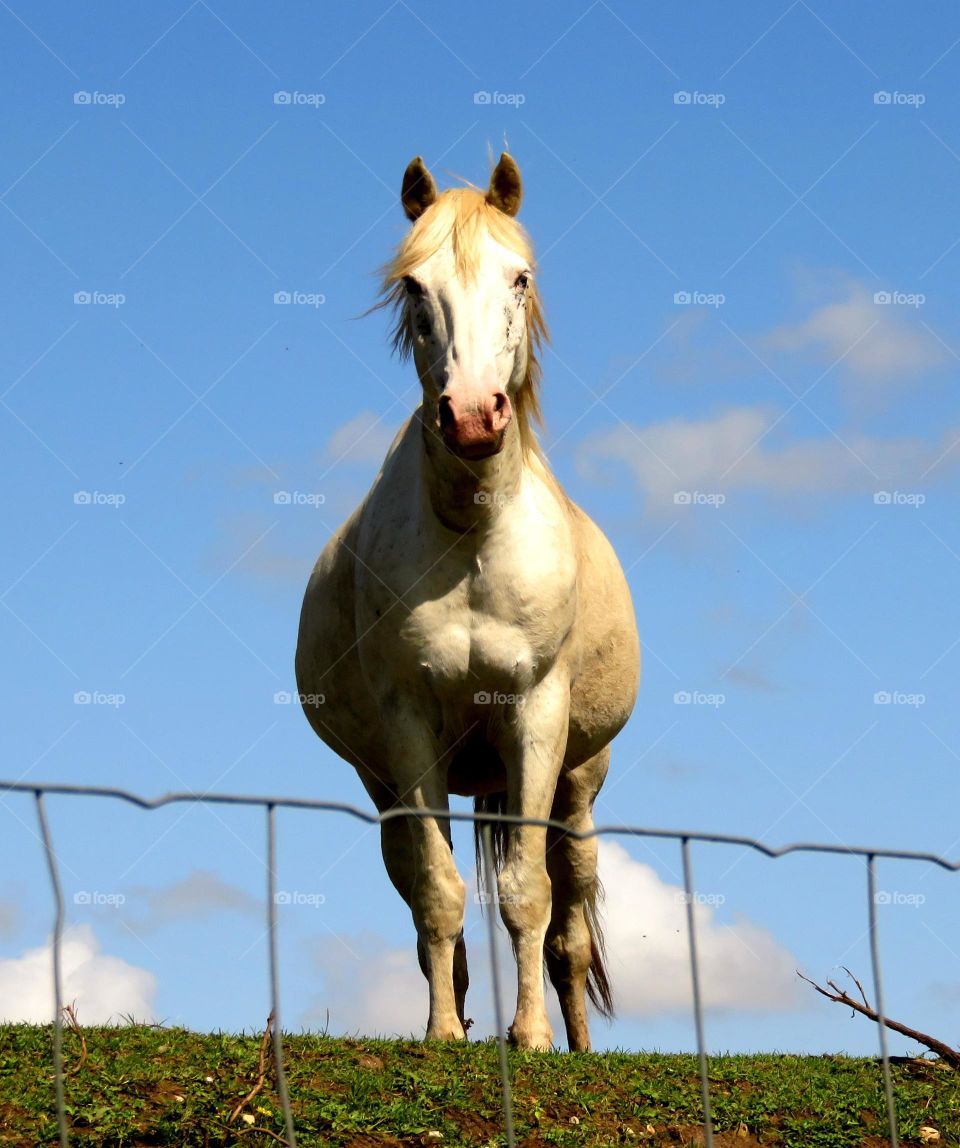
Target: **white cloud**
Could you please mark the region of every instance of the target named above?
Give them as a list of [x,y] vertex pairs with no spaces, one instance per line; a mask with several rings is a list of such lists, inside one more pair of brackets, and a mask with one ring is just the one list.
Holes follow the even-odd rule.
[[882,438],[854,431],[781,443],[774,427],[779,415],[772,409],[754,406],[728,409],[711,418],[696,420],[677,418],[640,428],[623,424],[588,437],[578,447],[578,465],[586,477],[602,478],[605,462],[623,463],[632,473],[639,488],[647,497],[647,508],[652,514],[688,513],[692,507],[675,504],[678,492],[711,495],[753,490],[781,498],[837,493],[853,494],[929,484],[960,462],[960,450],[950,450],[960,439],[960,427],[947,430],[937,442],[914,437]]
[[948,359],[946,350],[918,320],[915,309],[903,304],[877,304],[873,291],[860,281],[848,279],[844,281],[845,297],[817,308],[803,321],[778,327],[767,336],[765,343],[776,350],[811,353],[827,365],[842,359],[845,370],[857,379],[877,384],[908,384]]
[[[617,1017],[625,1018],[689,1013],[692,1007],[686,917],[681,888],[663,881],[649,865],[635,861],[621,845],[601,840],[599,868],[605,891],[603,918]],[[307,1026],[341,1034],[423,1037],[429,998],[417,961],[412,925],[408,944],[398,946],[373,933],[317,938],[312,944],[312,961],[323,978],[321,990],[300,1020]],[[795,1007],[799,998],[793,957],[764,929],[741,916],[722,922],[712,904],[695,905],[705,1007],[736,1011],[777,1011]],[[477,1021],[470,1035],[480,1039],[494,1031],[486,924],[469,903],[466,930],[471,981],[466,1010]],[[501,924],[498,929],[498,956],[505,1001],[505,1024],[510,1024],[517,980],[507,935]],[[563,1039],[563,1024],[554,992],[548,991],[548,1009],[557,1042]]]
[[264,908],[258,899],[239,887],[228,883],[211,871],[195,869],[182,879],[168,886],[159,888],[138,887],[129,892],[126,904],[146,906],[146,916],[136,922],[138,930],[149,930],[177,920],[205,920],[220,912],[232,911],[263,916]]
[[383,460],[397,432],[396,418],[390,415],[386,420],[375,412],[367,410],[360,413],[333,432],[324,447],[322,457],[326,462],[335,464],[341,462],[379,465]]
[[382,937],[372,933],[319,938],[313,953],[314,965],[323,975],[322,993],[301,1019],[310,1027],[328,1028],[333,1033],[423,1038],[428,1008],[427,987],[417,962],[415,936],[411,925],[409,946],[392,948]]
[[[615,842],[601,841],[599,868],[606,895],[604,916],[612,983],[618,1016],[649,1016],[690,1012],[692,1004],[686,913],[682,887],[664,882],[650,866],[634,860],[624,847]],[[799,997],[795,975],[796,961],[769,932],[743,917],[735,916],[730,924],[719,919],[717,910],[711,902],[694,904],[704,1006],[708,1009],[734,1011],[776,1011],[796,1007]]]
[[[102,952],[90,925],[82,924],[65,931],[62,947],[63,1001],[69,1003],[75,1000],[79,1019],[86,1024],[102,1024],[129,1014],[140,1020],[153,1018],[156,978],[152,973]],[[48,1023],[52,1020],[54,1007],[52,980],[52,947],[49,941],[44,946],[26,951],[21,957],[0,959],[0,1022]]]

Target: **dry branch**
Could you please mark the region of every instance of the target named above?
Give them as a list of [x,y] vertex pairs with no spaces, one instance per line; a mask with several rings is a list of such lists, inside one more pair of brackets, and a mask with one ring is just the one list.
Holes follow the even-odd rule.
[[258,1074],[257,1080],[254,1086],[246,1096],[235,1106],[228,1119],[228,1125],[233,1123],[240,1115],[249,1102],[261,1092],[266,1082],[267,1062],[274,1019],[274,1014],[272,1010],[268,1017],[261,1043],[259,1055]]
[[79,1037],[81,1048],[80,1060],[66,1075],[73,1075],[79,1072],[84,1066],[87,1060],[88,1052],[85,1037],[76,1015],[76,1000],[63,1006],[61,1010],[66,1019],[69,1029]]
[[[831,980],[826,981],[828,988],[824,988],[797,970],[797,975],[822,995],[836,1003],[841,1003],[873,1021],[880,1022],[881,1018],[875,1009],[870,1006],[861,983],[845,966],[844,970],[851,978],[862,996],[862,1003],[853,998]],[[940,1057],[941,1061],[954,1069],[960,1070],[960,1051],[929,1035],[921,1032],[889,1017],[885,1017],[881,1019],[885,1026],[925,1046]]]
[[217,1125],[236,1140],[251,1134],[261,1134],[271,1138],[281,1144],[290,1148],[290,1142],[284,1137],[266,1128],[254,1125],[243,1129],[236,1129],[222,1121],[217,1120]]

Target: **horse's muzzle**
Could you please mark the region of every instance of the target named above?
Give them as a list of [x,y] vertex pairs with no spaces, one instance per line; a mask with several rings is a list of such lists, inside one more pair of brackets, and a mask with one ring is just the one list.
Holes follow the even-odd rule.
[[452,452],[465,459],[474,460],[486,458],[498,453],[504,445],[506,430],[512,418],[512,410],[509,398],[505,393],[498,391],[480,397],[473,395],[468,398],[461,398],[455,394],[446,393],[441,396],[438,407],[438,426],[446,446]]

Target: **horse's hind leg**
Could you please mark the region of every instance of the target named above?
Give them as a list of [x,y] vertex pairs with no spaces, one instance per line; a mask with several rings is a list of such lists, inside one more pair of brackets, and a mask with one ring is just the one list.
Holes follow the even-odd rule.
[[[413,839],[410,830],[410,818],[397,818],[381,823],[381,851],[389,878],[408,906],[412,906],[414,879]],[[453,966],[453,979],[457,1013],[462,1026],[466,1029],[465,1002],[469,981],[465,942],[462,929],[455,943]],[[362,781],[381,814],[402,804],[392,790],[365,770],[357,769]],[[428,983],[430,978],[426,946],[418,935],[417,950],[419,966]],[[449,823],[445,827],[449,845]]]
[[[550,979],[558,993],[570,1050],[583,1051],[591,1048],[586,1010],[587,979],[592,975],[591,997],[605,1015],[611,1014],[610,991],[602,961],[602,944],[594,912],[597,893],[597,838],[577,839],[551,829],[548,834],[547,865],[552,887],[552,915],[545,942],[545,958]],[[574,769],[562,771],[559,778],[551,818],[565,822],[572,829],[582,832],[593,828],[592,805],[606,775],[611,749],[607,748]]]

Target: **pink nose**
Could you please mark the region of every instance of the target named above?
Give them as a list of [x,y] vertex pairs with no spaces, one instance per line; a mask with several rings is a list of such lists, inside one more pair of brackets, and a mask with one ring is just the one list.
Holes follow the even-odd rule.
[[445,442],[449,449],[465,458],[483,458],[498,452],[502,445],[504,433],[512,418],[512,412],[509,399],[505,393],[497,391],[486,395],[459,396],[455,393],[446,393],[440,397],[438,423]]

